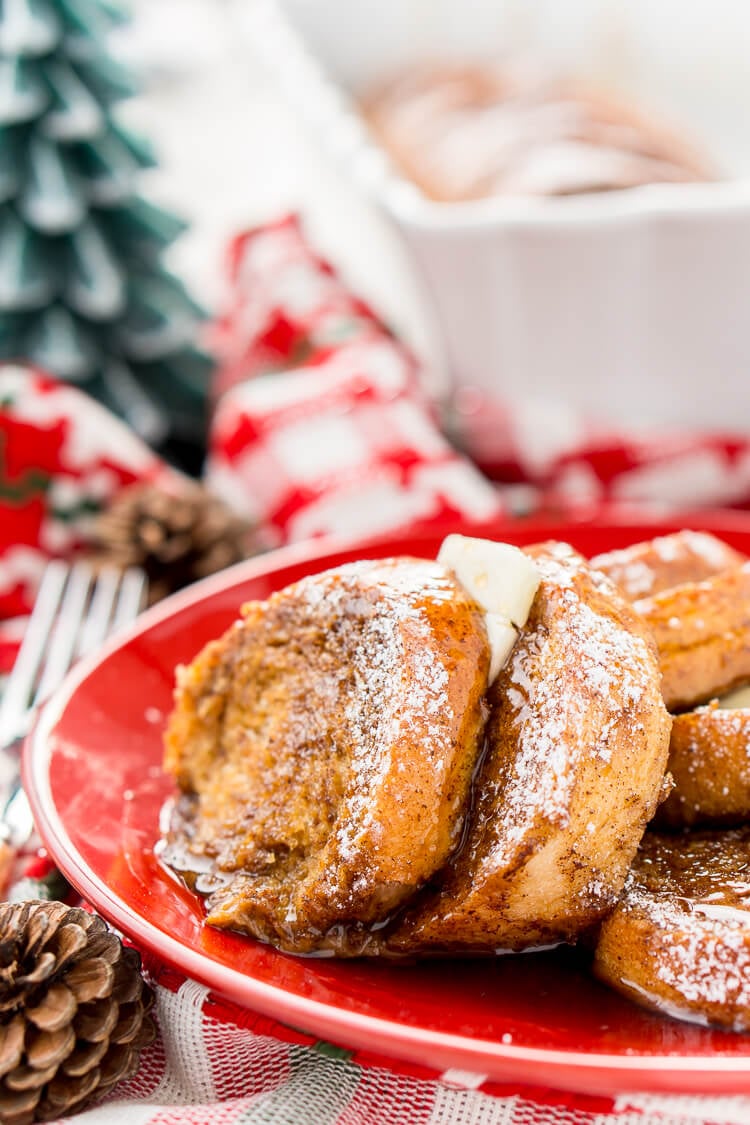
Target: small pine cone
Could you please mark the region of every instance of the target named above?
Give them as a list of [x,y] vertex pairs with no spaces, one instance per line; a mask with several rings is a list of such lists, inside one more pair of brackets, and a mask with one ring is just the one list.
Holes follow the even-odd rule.
[[138,953],[121,942],[100,917],[60,902],[36,901],[0,904],[0,1120],[6,1125],[24,1125],[77,1112],[107,1094],[118,1083],[138,1070],[140,1051],[155,1039],[155,1026],[149,1013],[154,994],[142,978]]
[[142,567],[148,578],[150,604],[200,578],[205,577],[257,553],[258,547],[253,540],[252,525],[240,517],[202,485],[187,480],[178,490],[169,491],[150,483],[132,485],[122,491],[93,525],[90,541],[95,563],[125,568],[132,566]]

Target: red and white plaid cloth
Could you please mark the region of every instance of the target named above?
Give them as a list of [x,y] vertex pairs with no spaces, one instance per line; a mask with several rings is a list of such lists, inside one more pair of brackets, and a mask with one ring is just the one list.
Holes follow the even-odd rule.
[[157,992],[156,1014],[162,1032],[155,1044],[144,1053],[140,1073],[85,1120],[104,1123],[122,1121],[130,1125],[201,1125],[205,1122],[245,1125],[455,1125],[674,1125],[700,1122],[715,1125],[749,1125],[750,1097],[704,1098],[640,1094],[593,1096],[493,1082],[483,1075],[457,1070],[440,1071],[330,1044],[223,1001],[204,986],[147,961]]
[[[472,509],[490,506],[487,479],[497,486],[494,503],[512,509],[586,501],[593,504],[645,504],[665,509],[729,506],[750,507],[750,433],[623,432],[612,419],[589,418],[568,407],[551,371],[549,400],[528,401],[520,385],[513,400],[464,387],[444,410],[438,427],[435,408],[421,392],[416,361],[366,304],[351,294],[332,266],[311,249],[295,215],[238,235],[228,252],[226,311],[212,330],[219,364],[215,382],[217,407],[208,467],[215,485],[237,504],[268,518],[282,541],[309,533],[301,509],[326,497],[326,515],[309,519],[314,533],[345,527],[354,514],[346,502],[355,480],[364,486],[410,457],[455,466],[456,479],[465,481],[464,502]],[[399,413],[408,399],[422,435],[429,433],[429,451],[414,429],[415,448],[401,443]],[[296,457],[287,396],[305,407],[308,432]],[[328,433],[339,446],[334,452],[321,450],[299,470],[304,453],[311,454],[316,426],[320,445]],[[408,507],[413,481],[406,474],[399,482]],[[280,471],[282,482],[264,488],[267,472]],[[401,517],[397,509],[392,520],[382,512],[382,526],[396,528]],[[430,518],[436,518],[441,499],[436,497]],[[286,373],[276,385],[269,373]],[[243,442],[246,436],[253,443],[250,456]],[[338,415],[341,426],[331,426],[332,414]],[[451,448],[441,430],[452,435]],[[383,381],[391,386],[392,402]]]
[[[206,478],[211,487],[262,525],[273,543],[342,531],[394,531],[459,515],[480,518],[525,505],[579,499],[645,501],[671,507],[750,502],[750,438],[709,434],[637,439],[536,404],[486,402],[467,392],[455,403],[455,429],[486,473],[448,442],[420,388],[416,362],[363,302],[351,295],[332,267],[309,249],[297,219],[288,218],[238,237],[229,254],[230,300],[213,333],[219,358]],[[132,1125],[216,1122],[277,1125],[667,1125],[680,1122],[750,1125],[750,1097],[707,1098],[642,1095],[595,1097],[499,1085],[480,1075],[410,1065],[325,1043],[238,1007],[148,958],[145,965],[156,988],[160,1037],[143,1053],[141,1071],[103,1104],[74,1120]],[[0,656],[11,659],[42,565],[49,555],[73,553],[85,537],[86,521],[127,483],[172,473],[116,420],[79,394],[23,367],[0,367]],[[49,877],[49,865],[37,858],[27,872],[28,895]]]
[[174,475],[116,416],[73,387],[59,383],[25,366],[0,364],[0,673],[10,670],[45,564],[51,557],[72,557],[82,548],[90,522],[125,486],[140,481],[166,481]]
[[410,369],[401,351],[387,339],[350,343],[314,363],[285,373],[258,376],[227,391],[218,404],[212,429],[212,445],[206,468],[206,483],[227,501],[252,513],[282,543],[336,534],[370,536],[420,524],[442,523],[460,516],[477,521],[500,515],[504,506],[498,490],[447,442],[414,389]]

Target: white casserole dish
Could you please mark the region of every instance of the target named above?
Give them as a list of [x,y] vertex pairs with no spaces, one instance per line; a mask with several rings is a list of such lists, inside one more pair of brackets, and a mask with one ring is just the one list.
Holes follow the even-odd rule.
[[[393,221],[402,234],[434,304],[455,389],[478,388],[480,395],[457,395],[482,412],[482,395],[531,407],[542,402],[546,416],[557,401],[592,418],[641,431],[666,425],[737,431],[750,427],[750,131],[745,124],[750,91],[750,5],[740,0],[582,0],[356,0],[248,0],[245,24],[293,104],[344,170]],[[501,48],[544,57],[550,66],[598,80],[660,114],[706,148],[729,178],[717,183],[646,186],[626,191],[557,199],[491,199],[467,203],[434,203],[399,175],[372,138],[356,108],[356,97],[412,61],[477,58]]]

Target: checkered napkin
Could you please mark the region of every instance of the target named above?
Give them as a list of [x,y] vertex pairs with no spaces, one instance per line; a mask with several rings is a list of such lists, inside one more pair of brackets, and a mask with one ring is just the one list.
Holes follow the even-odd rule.
[[220,358],[216,379],[216,408],[211,431],[205,479],[213,490],[264,526],[273,543],[292,542],[331,534],[376,535],[421,525],[434,526],[461,517],[482,521],[508,510],[499,492],[443,435],[432,406],[420,389],[416,360],[364,303],[353,296],[330,265],[312,252],[295,217],[238,236],[230,249],[228,279],[230,294],[227,311],[214,328],[214,346]]
[[[400,519],[399,502],[416,518],[439,520],[442,506],[453,513],[456,503],[472,512],[499,504],[487,489],[488,479],[500,486],[500,504],[507,510],[585,502],[589,504],[647,504],[664,510],[705,506],[750,506],[750,438],[747,432],[623,431],[613,419],[593,418],[569,406],[551,371],[549,398],[529,400],[518,385],[512,400],[464,386],[441,411],[440,420],[420,389],[416,360],[364,302],[355,297],[333,268],[310,247],[297,216],[288,216],[237,236],[227,253],[227,308],[213,328],[213,343],[219,362],[215,385],[219,407],[211,439],[210,471],[218,489],[268,519],[281,540],[344,527],[357,516],[349,502],[353,488],[384,479],[382,506],[373,505],[373,518],[389,528]],[[430,472],[416,474],[420,499],[415,498],[415,476],[406,468],[412,461],[429,462]],[[304,404],[308,438],[293,425]],[[274,394],[270,373],[285,373]],[[419,424],[404,421],[404,400]],[[321,508],[306,520],[301,510],[309,504]],[[281,476],[267,492],[263,485],[274,472]],[[253,438],[253,455],[248,457],[245,437]],[[386,512],[389,504],[395,504],[393,521]]]
[[315,363],[281,374],[262,375],[226,391],[216,410],[205,477],[211,489],[236,506],[241,504],[282,543],[334,534],[370,536],[418,524],[430,525],[460,518],[481,521],[500,514],[504,505],[496,488],[450,446],[414,390],[406,357],[388,339],[349,343]]
[[[311,252],[294,217],[239,236],[229,252],[230,300],[213,333],[219,359],[206,468],[206,482],[237,508],[260,522],[274,543],[337,532],[394,531],[462,516],[481,519],[515,507],[520,493],[529,504],[572,498],[656,500],[660,503],[745,503],[750,496],[750,443],[741,438],[691,437],[643,441],[612,433],[561,412],[482,402],[469,394],[456,401],[455,429],[482,464],[503,482],[499,488],[447,439],[420,387],[415,360],[363,302],[352,296],[330,265]],[[498,1084],[479,1074],[407,1064],[325,1042],[232,1004],[148,957],[145,964],[156,990],[160,1038],[144,1052],[139,1074],[79,1120],[96,1124],[233,1122],[299,1125],[588,1125],[685,1122],[750,1123],[750,1098],[711,1099],[651,1096],[592,1097]],[[0,368],[0,616],[10,658],[46,557],[73,553],[85,538],[86,521],[128,483],[172,473],[117,421],[76,392],[25,368]],[[42,854],[24,865],[25,896],[61,894],[55,871]]]
[[41,575],[50,557],[74,557],[83,547],[91,520],[126,486],[138,481],[168,481],[174,472],[149,450],[126,425],[99,404],[69,385],[61,384],[26,366],[0,364],[0,673],[10,670]]
[[124,1125],[200,1125],[204,1122],[250,1125],[678,1125],[749,1125],[750,1097],[706,1098],[631,1094],[614,1097],[592,1096],[493,1082],[484,1075],[455,1069],[441,1071],[331,1044],[230,1004],[201,985],[147,961],[156,990],[156,1013],[162,1035],[144,1054],[139,1074],[97,1109],[79,1119],[96,1125],[122,1121]]

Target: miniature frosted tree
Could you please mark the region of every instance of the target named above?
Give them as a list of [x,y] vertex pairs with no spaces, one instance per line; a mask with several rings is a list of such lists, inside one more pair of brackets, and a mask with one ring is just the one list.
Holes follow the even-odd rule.
[[184,228],[180,220],[136,194],[138,172],[154,163],[150,146],[124,129],[113,114],[116,103],[136,92],[131,75],[105,52],[107,33],[125,18],[121,8],[107,0],[0,0],[0,358],[28,361],[63,380],[77,384],[126,419],[150,444],[184,467],[197,470],[202,449],[209,359],[194,345],[200,312],[181,283],[160,264],[165,249]]

